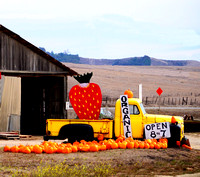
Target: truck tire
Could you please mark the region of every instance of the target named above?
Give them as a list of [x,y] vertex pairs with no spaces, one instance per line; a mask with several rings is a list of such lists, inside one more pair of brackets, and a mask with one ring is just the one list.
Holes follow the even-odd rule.
[[83,124],[69,124],[64,126],[60,129],[59,136],[60,139],[64,139],[68,138],[68,142],[73,143],[73,142],[83,140],[88,141],[92,141],[94,138],[94,134],[93,127],[91,125]]
[[170,127],[171,136],[172,137],[168,138],[168,147],[177,147],[177,146],[176,142],[179,141],[180,141],[181,132],[181,128],[177,125],[175,124],[171,124]]
[[48,136],[44,135],[43,137],[44,141],[48,141],[49,140]]

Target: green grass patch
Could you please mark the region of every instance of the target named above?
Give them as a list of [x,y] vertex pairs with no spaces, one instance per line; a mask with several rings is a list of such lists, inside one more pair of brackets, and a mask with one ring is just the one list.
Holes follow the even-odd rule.
[[72,166],[69,165],[65,162],[67,161],[64,161],[57,164],[46,164],[48,163],[42,164],[42,163],[35,169],[31,171],[27,171],[27,169],[16,169],[16,170],[12,172],[12,176],[15,177],[57,177],[57,176],[62,177],[71,176],[69,177],[82,176],[92,176],[96,177],[105,176],[110,176],[114,174],[114,170],[110,165],[106,163],[102,163],[92,164],[92,163],[85,165],[81,165],[75,164]]

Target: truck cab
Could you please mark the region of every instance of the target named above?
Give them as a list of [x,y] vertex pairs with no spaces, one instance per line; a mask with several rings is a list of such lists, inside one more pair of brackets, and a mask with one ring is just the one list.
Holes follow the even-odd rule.
[[[141,100],[137,98],[128,98],[129,107],[130,113],[130,117],[132,133],[132,137],[135,138],[140,139],[145,138],[145,135],[144,128],[146,124],[160,123],[163,122],[169,122],[170,124],[172,136],[176,136],[179,141],[181,141],[184,136],[184,127],[183,118],[179,116],[160,115],[152,114],[147,114]],[[122,116],[121,107],[121,102],[119,98],[116,102],[115,111],[115,127],[114,125],[115,136],[117,137],[124,133]],[[176,134],[177,134],[178,131],[178,135],[173,135],[174,130],[172,129],[176,129]],[[172,122],[172,116],[176,123]]]

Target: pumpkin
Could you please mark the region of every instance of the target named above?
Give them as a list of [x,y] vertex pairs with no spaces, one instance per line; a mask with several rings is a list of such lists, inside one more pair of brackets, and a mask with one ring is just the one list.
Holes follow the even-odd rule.
[[42,147],[41,147],[38,145],[34,145],[33,148],[33,152],[39,154],[41,154],[43,151]]
[[10,151],[16,153],[20,152],[19,151],[19,148],[16,146],[12,146],[14,147],[11,147]]
[[72,148],[72,152],[77,152],[78,151],[78,147],[74,145],[70,148]]
[[90,146],[90,151],[93,152],[98,152],[99,149],[97,144],[92,143]]
[[143,149],[144,147],[144,142],[142,140],[139,144],[139,148]]
[[132,98],[133,96],[133,92],[129,89],[127,90],[125,90],[124,95],[127,95],[129,97],[127,98]]
[[111,145],[112,150],[113,149],[117,149],[118,148],[118,144],[116,142],[112,142]]
[[154,143],[151,143],[150,145],[150,149],[154,149]]
[[181,146],[187,149],[192,150],[192,147],[189,146],[185,144],[184,144]]
[[64,147],[62,151],[62,153],[70,153],[71,150],[70,149],[72,148],[68,147]]
[[104,135],[102,134],[98,134],[97,138],[99,142],[100,141],[103,141],[104,137]]
[[146,143],[144,143],[144,148],[147,149],[151,148],[150,147],[149,143],[144,142]]
[[49,145],[46,149],[46,153],[50,154],[54,153],[54,148],[50,146]]
[[128,142],[127,145],[128,150],[129,149],[133,149],[134,147],[134,142]]
[[64,147],[62,146],[60,146],[58,147],[56,152],[59,153],[63,153]]
[[118,137],[116,140],[117,143],[122,142],[123,142],[124,138],[123,140],[123,137]]
[[157,144],[154,144],[155,149],[160,149],[161,148],[159,143],[155,143]]
[[30,154],[31,152],[30,148],[27,146],[26,145],[23,149],[23,153]]
[[76,140],[73,144],[73,146],[78,146],[80,143],[77,141]]
[[127,143],[126,141],[122,141],[124,142],[120,143],[119,147],[122,149],[126,149]]
[[4,152],[10,152],[10,147],[6,145],[4,148]]
[[88,152],[90,148],[91,147],[87,144],[86,144],[82,146],[81,151],[86,152]]
[[137,148],[135,149],[139,148],[139,142],[137,141],[135,141],[134,146],[134,148]]
[[102,151],[106,150],[106,145],[104,144],[103,143],[100,147],[101,152]]
[[152,140],[150,139],[146,139],[145,142],[149,144],[153,143],[152,142]]
[[109,149],[107,150],[111,149],[111,146],[114,141],[111,139],[107,140],[109,141],[105,141],[106,147],[106,149]]

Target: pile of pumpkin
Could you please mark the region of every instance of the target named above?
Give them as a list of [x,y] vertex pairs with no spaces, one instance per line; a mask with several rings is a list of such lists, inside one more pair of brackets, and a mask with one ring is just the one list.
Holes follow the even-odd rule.
[[143,141],[138,140],[134,140],[131,138],[126,138],[122,135],[115,140],[112,139],[97,141],[88,142],[84,140],[79,141],[81,142],[67,143],[63,143],[59,144],[55,142],[47,141],[42,142],[40,145],[29,145],[23,146],[25,145],[14,146],[10,147],[6,145],[4,148],[4,152],[23,153],[28,153],[26,154],[33,153],[39,154],[44,153],[50,154],[55,153],[61,153],[82,152],[94,152],[107,150],[114,149],[131,149],[135,148],[146,149],[163,149],[167,148],[168,144],[168,143],[167,139],[158,139],[160,140],[152,139],[147,139]]

